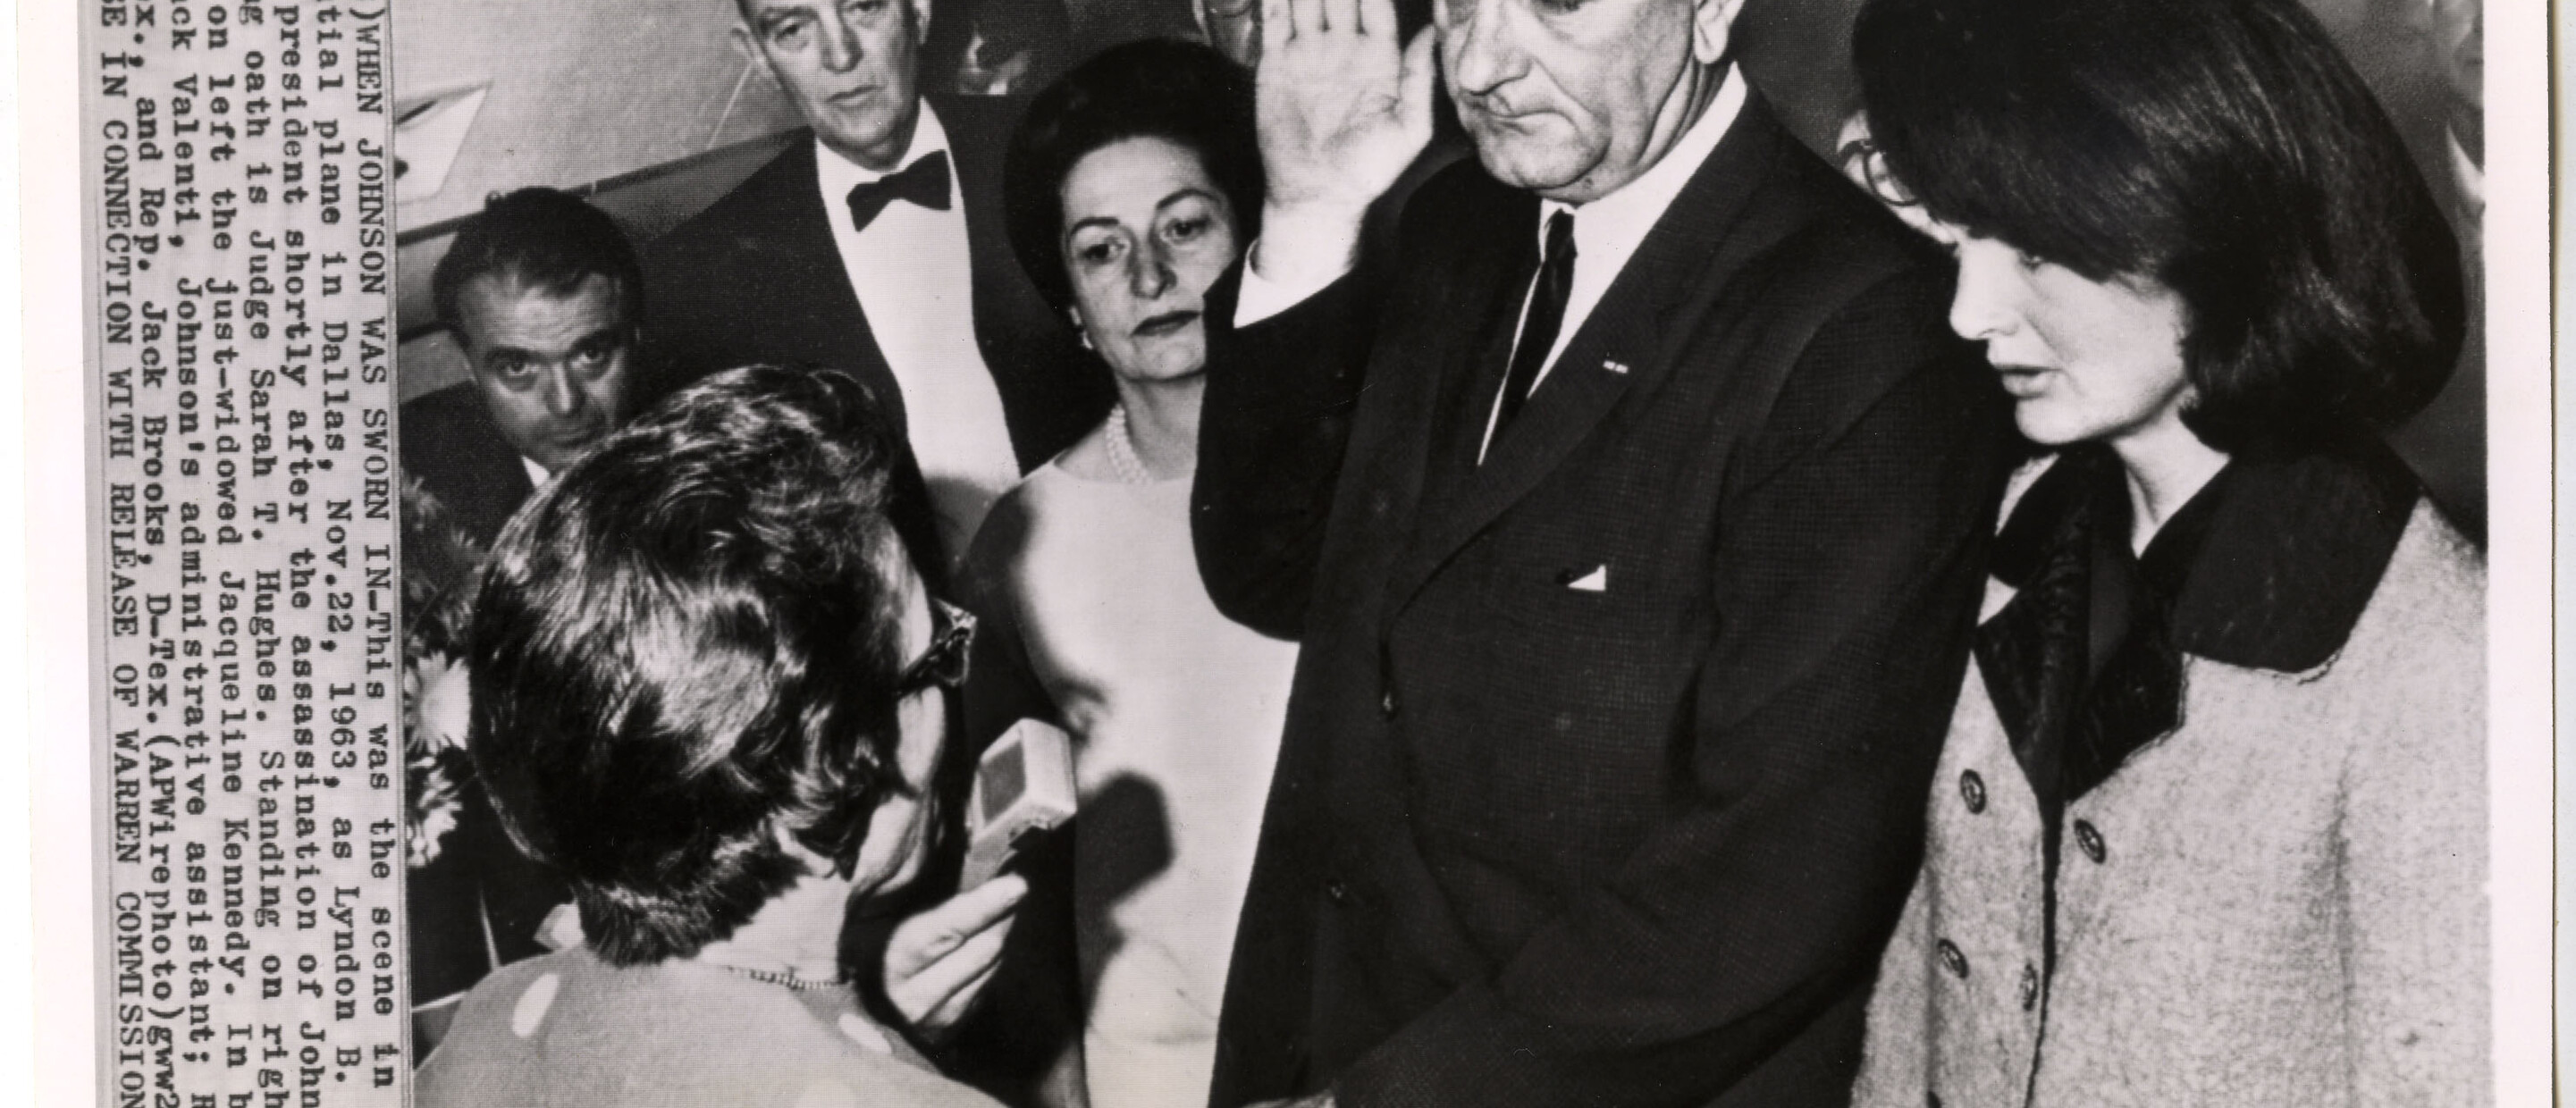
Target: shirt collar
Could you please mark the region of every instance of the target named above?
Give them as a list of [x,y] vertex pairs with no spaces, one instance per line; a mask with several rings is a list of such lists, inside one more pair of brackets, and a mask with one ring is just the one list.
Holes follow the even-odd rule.
[[[845,232],[851,229],[846,197],[855,186],[876,181],[908,167],[930,154],[947,152],[950,148],[949,139],[935,112],[927,101],[922,101],[909,147],[890,169],[879,171],[858,165],[823,143],[819,135],[814,139],[820,187],[835,228]],[[951,197],[953,211],[955,183],[952,170]]]
[[542,488],[551,480],[552,472],[541,464],[521,454],[519,460],[533,488]]
[[1538,230],[1543,249],[1546,224],[1559,211],[1574,212],[1577,265],[1597,260],[1623,262],[1636,248],[1713,151],[1741,113],[1750,89],[1739,68],[1730,62],[1715,100],[1663,157],[1636,178],[1608,194],[1579,206],[1543,199]]

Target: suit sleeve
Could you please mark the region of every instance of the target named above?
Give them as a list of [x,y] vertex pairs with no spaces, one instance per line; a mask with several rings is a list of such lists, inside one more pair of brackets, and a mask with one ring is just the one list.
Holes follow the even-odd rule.
[[1575,894],[1491,978],[1467,983],[1344,1072],[1334,1091],[1343,1106],[1698,1105],[1734,1087],[1830,1010],[1850,1019],[1905,902],[1920,860],[1926,792],[1966,662],[2001,467],[2001,407],[1975,354],[1939,331],[1947,282],[1917,269],[1851,296],[1806,346],[1765,426],[1736,456],[1711,567],[1717,627],[1702,659],[1682,747],[1697,793],[1674,806],[1619,869]]
[[1244,328],[1230,327],[1244,269],[1240,262],[1209,294],[1209,376],[1202,404],[1198,464],[1191,497],[1193,540],[1201,576],[1216,607],[1231,619],[1277,638],[1299,638],[1357,405],[1373,320],[1365,305],[1366,271],[1348,274],[1299,304]]

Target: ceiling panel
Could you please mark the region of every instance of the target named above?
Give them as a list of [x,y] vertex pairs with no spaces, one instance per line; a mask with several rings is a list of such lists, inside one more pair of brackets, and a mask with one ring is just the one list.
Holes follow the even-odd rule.
[[793,125],[793,117],[764,74],[751,70],[729,42],[732,0],[406,0],[394,5],[396,100],[489,83],[489,89],[437,193],[401,205],[397,221],[412,228],[475,211],[488,193],[529,185],[573,186],[677,159]]

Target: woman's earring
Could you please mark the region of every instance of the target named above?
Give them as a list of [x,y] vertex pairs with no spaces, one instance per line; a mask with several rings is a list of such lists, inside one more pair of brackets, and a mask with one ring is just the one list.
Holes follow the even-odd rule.
[[1070,321],[1077,334],[1080,345],[1087,350],[1093,349],[1093,345],[1078,308],[1067,311]]

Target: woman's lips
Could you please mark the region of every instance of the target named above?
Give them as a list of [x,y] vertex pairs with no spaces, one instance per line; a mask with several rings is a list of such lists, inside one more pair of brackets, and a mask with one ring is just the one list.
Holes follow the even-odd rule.
[[2028,399],[2045,392],[2047,376],[2054,371],[2044,367],[2016,365],[1996,365],[2004,391],[2017,399]]
[[1144,337],[1161,337],[1178,331],[1198,321],[1200,312],[1184,310],[1165,313],[1150,317],[1137,325],[1133,330],[1134,334]]

